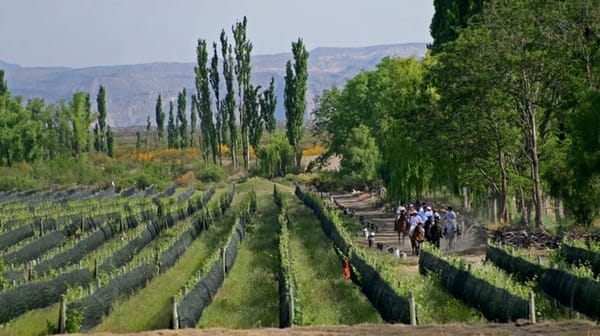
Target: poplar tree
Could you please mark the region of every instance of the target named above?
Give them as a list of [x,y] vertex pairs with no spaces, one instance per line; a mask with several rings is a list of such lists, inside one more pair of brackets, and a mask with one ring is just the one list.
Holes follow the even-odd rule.
[[237,168],[238,164],[237,159],[237,149],[238,145],[237,138],[237,130],[235,114],[236,102],[235,104],[234,81],[234,77],[233,73],[234,67],[233,63],[232,48],[228,41],[224,30],[222,30],[220,37],[222,58],[223,60],[223,76],[225,81],[226,95],[221,107],[222,111],[224,117],[227,116],[226,120],[229,131],[229,145],[233,169]]
[[181,93],[180,91],[178,95],[177,106],[177,117],[179,134],[179,138],[178,147],[183,149],[188,146],[187,122],[187,118],[185,113],[186,107],[186,90],[184,87]]
[[264,124],[260,112],[259,96],[258,91],[261,87],[259,86],[255,88],[251,83],[246,89],[244,96],[245,101],[244,104],[246,107],[246,115],[249,128],[249,143],[254,149],[256,154],[259,144],[262,137]]
[[100,85],[96,101],[97,101],[98,117],[97,116],[98,122],[98,132],[97,130],[98,138],[98,147],[97,151],[106,153],[106,119],[107,115],[106,106],[106,99],[105,97],[106,93],[104,87]]
[[216,111],[215,115],[216,123],[216,138],[217,154],[219,159],[219,163],[222,167],[223,164],[222,159],[221,146],[224,141],[224,128],[226,118],[224,118],[223,107],[222,109],[220,98],[220,86],[219,88],[220,79],[218,67],[218,56],[217,43],[213,42],[213,55],[211,59],[211,64],[209,74],[210,83],[214,94],[215,100],[215,105]]
[[244,168],[247,169],[249,164],[249,144],[248,129],[249,125],[246,114],[243,95],[250,84],[251,64],[251,52],[253,47],[252,43],[247,40],[247,19],[244,15],[242,22],[236,22],[232,29],[235,45],[234,47],[236,63],[235,70],[238,86],[239,116],[240,121]]
[[213,163],[216,163],[216,133],[212,115],[209,77],[207,45],[205,40],[199,38],[197,49],[197,66],[195,67],[196,79],[196,86],[198,102],[198,107],[201,125],[201,130],[204,147],[204,157],[205,161],[208,161],[210,152],[212,155]]
[[4,77],[5,75],[5,71],[0,69],[0,96],[3,96],[8,93],[8,87],[7,82]]
[[301,164],[302,152],[301,143],[303,128],[303,123],[306,106],[305,96],[307,87],[308,69],[308,60],[309,54],[306,50],[301,37],[296,42],[292,42],[292,51],[294,60],[294,64],[290,61],[287,62],[286,69],[284,95],[284,100],[286,119],[286,133],[288,140],[294,149],[297,169],[301,170]]
[[164,136],[164,130],[165,114],[162,109],[162,98],[160,94],[159,95],[157,99],[155,111],[155,115],[157,127],[158,142],[160,143],[160,142]]
[[264,122],[265,128],[269,133],[274,133],[276,126],[275,112],[277,101],[276,95],[275,94],[274,79],[272,76],[270,83],[269,88],[263,91],[260,100],[260,110],[261,116]]
[[110,157],[114,157],[114,136],[110,126],[107,126],[107,155]]
[[197,108],[197,100],[196,95],[192,95],[191,99],[191,103],[190,124],[190,134],[189,143],[190,147],[195,147],[195,133],[197,121],[197,116],[196,114],[198,109]]
[[177,132],[175,124],[175,120],[173,112],[174,108],[174,105],[172,101],[170,101],[169,106],[169,117],[167,129],[167,138],[168,148],[174,148],[176,147],[177,139]]

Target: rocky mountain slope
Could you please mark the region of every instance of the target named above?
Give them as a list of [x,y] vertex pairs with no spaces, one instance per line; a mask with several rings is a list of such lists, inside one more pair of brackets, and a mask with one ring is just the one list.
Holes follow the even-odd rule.
[[[112,126],[122,127],[136,125],[145,125],[148,115],[153,121],[155,105],[158,94],[163,94],[164,110],[168,111],[168,100],[176,100],[177,94],[184,86],[190,95],[195,92],[194,81],[193,63],[157,63],[77,68],[53,67],[25,67],[0,61],[0,68],[5,70],[10,90],[15,95],[27,97],[42,97],[48,102],[54,102],[70,97],[76,90],[83,90],[91,93],[94,100],[100,85],[106,87],[107,97],[108,121]],[[422,57],[425,53],[426,43],[410,43],[408,44],[385,45],[357,48],[317,48],[310,51],[307,102],[309,112],[314,106],[314,100],[323,90],[335,86],[342,87],[347,79],[352,77],[362,70],[372,70],[383,57]],[[291,53],[268,55],[253,55],[252,64],[252,81],[257,85],[267,86],[272,75],[275,79],[278,102],[276,113],[277,120],[284,119],[283,100],[284,75],[286,62],[292,58]]]

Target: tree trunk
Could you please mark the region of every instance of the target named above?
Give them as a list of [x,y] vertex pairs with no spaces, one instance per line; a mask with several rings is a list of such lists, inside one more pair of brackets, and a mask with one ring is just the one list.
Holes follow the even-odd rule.
[[508,214],[507,191],[508,186],[507,178],[507,174],[505,165],[505,161],[504,152],[501,150],[499,154],[499,158],[498,158],[501,175],[501,188],[499,197],[500,203],[500,214],[499,218],[501,223],[508,223]]
[[[464,186],[462,189],[463,203],[463,209],[466,211],[470,211],[469,192],[469,191],[468,187]],[[434,199],[435,197],[435,192],[434,194]]]

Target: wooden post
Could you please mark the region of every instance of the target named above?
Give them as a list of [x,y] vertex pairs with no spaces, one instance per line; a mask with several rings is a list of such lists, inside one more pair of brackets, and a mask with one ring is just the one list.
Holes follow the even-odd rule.
[[541,255],[540,257],[538,254],[537,259],[538,266],[539,265],[541,265],[542,261]]
[[178,330],[179,328],[179,320],[177,308],[177,301],[176,296],[172,296],[172,312],[173,328],[174,330]]
[[225,248],[223,247],[220,248],[220,249],[222,260],[222,265],[224,276],[227,273],[226,264]]
[[536,322],[536,317],[535,304],[534,293],[535,292],[531,291],[529,293],[529,315],[531,323],[535,324]]
[[410,325],[415,326],[417,325],[416,318],[416,310],[415,303],[414,292],[411,291],[409,294],[409,301],[410,321]]
[[97,272],[99,271],[98,260],[96,257],[94,260],[94,267],[93,276],[94,278],[98,278],[99,273]]
[[59,316],[58,323],[58,333],[62,334],[66,332],[66,298],[65,294],[62,294],[60,298]]

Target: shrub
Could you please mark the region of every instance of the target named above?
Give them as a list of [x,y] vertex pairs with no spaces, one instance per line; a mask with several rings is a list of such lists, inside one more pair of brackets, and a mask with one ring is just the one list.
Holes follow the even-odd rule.
[[219,182],[224,181],[227,175],[225,171],[222,167],[215,165],[209,165],[202,170],[198,175],[199,180],[205,183],[212,182]]

